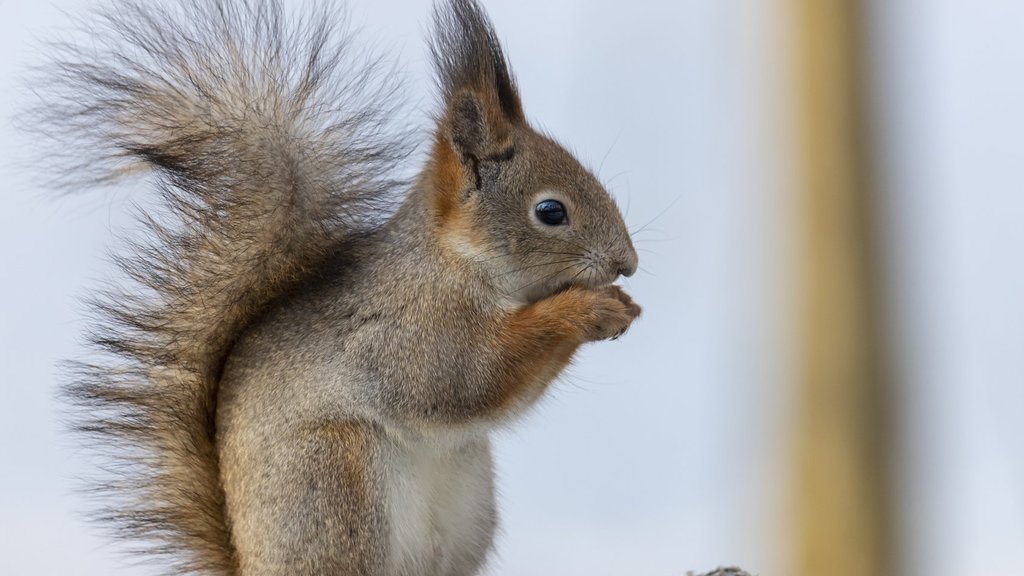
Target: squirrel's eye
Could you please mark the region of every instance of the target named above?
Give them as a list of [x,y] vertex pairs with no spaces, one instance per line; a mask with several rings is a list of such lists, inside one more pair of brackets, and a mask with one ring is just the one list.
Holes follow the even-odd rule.
[[550,226],[555,226],[565,224],[567,220],[567,214],[563,204],[555,200],[548,199],[537,204],[535,208],[535,213],[538,219],[543,223]]

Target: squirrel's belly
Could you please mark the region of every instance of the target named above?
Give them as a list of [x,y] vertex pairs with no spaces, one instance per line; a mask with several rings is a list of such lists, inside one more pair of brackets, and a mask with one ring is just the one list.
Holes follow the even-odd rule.
[[455,448],[426,441],[419,441],[396,448],[388,464],[387,501],[389,528],[388,574],[396,575],[468,575],[476,573],[491,547],[495,523],[492,464],[487,438],[477,438]]

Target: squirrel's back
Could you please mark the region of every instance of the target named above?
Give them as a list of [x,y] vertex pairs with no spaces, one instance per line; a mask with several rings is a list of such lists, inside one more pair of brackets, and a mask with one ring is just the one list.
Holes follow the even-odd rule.
[[97,319],[89,335],[97,360],[71,365],[73,380],[66,388],[76,428],[100,444],[113,473],[94,487],[109,500],[98,518],[147,557],[160,556],[177,573],[234,574],[236,565],[225,514],[214,435],[217,388],[225,357],[237,335],[272,302],[305,280],[326,256],[345,249],[347,240],[376,225],[388,211],[399,185],[390,175],[407,151],[399,134],[389,137],[395,89],[371,56],[353,47],[341,13],[328,2],[322,2],[293,19],[277,0],[178,0],[158,3],[145,0],[116,0],[86,23],[90,41],[55,45],[59,61],[36,80],[42,100],[24,124],[55,141],[53,156],[57,184],[67,191],[105,185],[143,169],[152,174],[165,211],[159,216],[142,215],[149,239],[125,245],[115,258],[130,284],[113,283],[90,303]]

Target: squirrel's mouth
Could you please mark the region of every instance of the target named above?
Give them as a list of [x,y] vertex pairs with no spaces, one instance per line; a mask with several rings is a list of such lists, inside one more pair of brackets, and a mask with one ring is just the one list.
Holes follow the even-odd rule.
[[581,268],[572,270],[566,273],[563,279],[553,279],[543,283],[538,282],[529,290],[521,293],[524,302],[534,302],[566,291],[572,288],[576,288],[592,290],[604,287],[613,284],[620,275],[597,268],[587,267],[584,263]]
[[587,276],[584,278],[576,278],[564,281],[556,286],[556,289],[552,292],[553,294],[563,292],[571,288],[576,287],[586,289],[594,289],[604,287],[612,284],[618,279],[618,275],[602,274],[584,274],[579,276]]

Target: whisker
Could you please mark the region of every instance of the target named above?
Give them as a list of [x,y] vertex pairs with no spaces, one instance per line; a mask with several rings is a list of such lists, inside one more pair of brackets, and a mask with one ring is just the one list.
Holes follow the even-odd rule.
[[524,253],[519,253],[499,254],[499,255],[486,258],[474,259],[473,262],[478,263],[483,263],[505,257],[510,257],[515,256],[526,257],[535,254],[555,255],[564,256],[582,257],[582,255],[577,253],[571,252],[550,251],[532,250]]
[[652,224],[663,216],[680,200],[682,196],[678,196],[667,206],[653,218],[645,224],[639,229],[635,231],[629,231],[631,237],[632,237],[648,228]]
[[679,239],[676,235],[664,238],[635,238],[635,237],[631,239],[634,244],[641,243],[661,243],[674,241]]
[[517,269],[489,276],[490,278],[494,279],[499,278],[534,268],[551,265],[561,264],[578,261],[575,259],[565,259],[556,261],[544,262],[522,267]]
[[605,189],[609,189],[613,187],[612,185],[615,180],[622,176],[627,174],[629,171],[620,171],[614,175],[608,180],[604,182]]
[[582,251],[582,254],[579,254],[579,257],[583,258],[585,254],[592,253],[590,249],[574,240],[567,238],[563,240],[578,248]]
[[587,270],[590,266],[588,263],[587,267],[583,268],[573,275],[574,276],[570,279],[569,284],[573,284],[580,275]]
[[624,129],[620,129],[618,133],[607,151],[602,158],[597,170],[599,178],[605,162],[615,147],[621,137],[623,133]]
[[[535,280],[525,285],[516,288],[513,292],[518,292],[525,289],[544,281],[550,280],[550,279],[567,270],[571,269],[574,265],[570,265],[541,278]],[[510,296],[512,294],[507,294]]]

